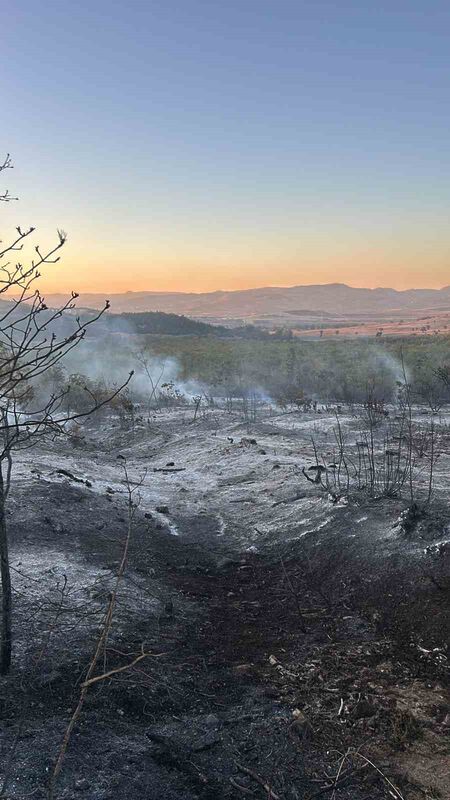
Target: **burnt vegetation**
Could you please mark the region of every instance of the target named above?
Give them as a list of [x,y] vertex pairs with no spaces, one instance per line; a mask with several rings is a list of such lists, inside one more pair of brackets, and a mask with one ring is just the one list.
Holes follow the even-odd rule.
[[[9,244],[2,243],[0,280],[0,546],[2,586],[0,712],[0,798],[66,798],[172,800],[255,798],[300,800],[331,796],[335,800],[443,800],[448,797],[450,706],[448,691],[450,552],[449,498],[450,442],[450,361],[448,337],[297,342],[286,330],[274,335],[247,328],[227,329],[164,313],[115,315],[78,309],[75,292],[57,309],[48,308],[39,288],[41,270],[58,260],[67,236],[59,231],[52,247],[40,248],[34,229],[18,229]],[[1,172],[13,167],[7,156]]]

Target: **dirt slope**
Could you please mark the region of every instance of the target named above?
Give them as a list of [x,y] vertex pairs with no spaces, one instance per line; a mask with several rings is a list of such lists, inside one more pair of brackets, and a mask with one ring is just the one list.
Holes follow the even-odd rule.
[[[14,671],[0,684],[2,765],[9,774],[8,796],[45,798],[49,775],[91,655],[118,566],[126,530],[126,498],[122,454],[134,481],[143,479],[126,574],[121,590],[114,624],[100,672],[127,664],[144,648],[150,655],[136,666],[93,688],[69,747],[57,794],[61,798],[121,799],[278,797],[287,800],[322,796],[356,800],[372,798],[447,798],[450,794],[448,733],[450,729],[448,682],[450,526],[445,481],[449,457],[444,452],[439,462],[435,503],[407,537],[399,524],[402,500],[368,500],[364,494],[336,503],[303,477],[300,469],[311,464],[311,433],[331,452],[333,415],[271,415],[250,426],[217,411],[193,423],[185,410],[158,414],[151,424],[124,434],[109,421],[84,432],[84,441],[70,452],[61,442],[22,459],[16,470],[10,513],[15,594],[15,634]],[[356,424],[350,415],[342,422],[351,436]]]

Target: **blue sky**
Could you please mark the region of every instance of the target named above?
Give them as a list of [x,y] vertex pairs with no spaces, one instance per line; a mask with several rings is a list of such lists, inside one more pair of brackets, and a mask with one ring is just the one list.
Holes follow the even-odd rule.
[[2,178],[21,201],[2,209],[3,238],[16,223],[37,225],[44,242],[58,225],[68,230],[70,235],[64,266],[47,277],[48,288],[115,289],[204,289],[340,281],[356,285],[439,286],[450,282],[450,234],[448,227],[450,192],[450,5],[442,2],[295,2],[283,0],[117,2],[25,2],[5,8],[1,88],[5,113],[2,148],[14,154],[15,170]]

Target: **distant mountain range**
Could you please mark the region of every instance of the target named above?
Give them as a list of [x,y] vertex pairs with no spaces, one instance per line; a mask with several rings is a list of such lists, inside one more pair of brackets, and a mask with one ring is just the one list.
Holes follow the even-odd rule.
[[[117,294],[81,293],[77,305],[86,308],[97,309],[102,307],[106,296],[110,301],[112,311],[116,313],[154,311],[220,319],[239,318],[247,320],[263,315],[296,314],[300,317],[327,315],[344,318],[362,315],[382,315],[415,314],[420,311],[450,311],[450,285],[438,290],[430,289],[413,289],[401,291],[390,288],[380,288],[372,289],[351,287],[344,284],[333,284],[284,287],[270,287],[233,291],[218,291],[206,293],[159,292],[129,292]],[[46,296],[46,302],[51,307],[59,306],[64,301],[64,295],[52,294]]]

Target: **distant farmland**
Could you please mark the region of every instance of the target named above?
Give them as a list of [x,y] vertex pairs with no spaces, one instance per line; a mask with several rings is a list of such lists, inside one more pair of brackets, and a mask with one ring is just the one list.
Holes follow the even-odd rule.
[[414,319],[380,320],[373,320],[346,325],[341,323],[339,325],[310,329],[295,328],[292,333],[297,337],[306,337],[310,338],[342,336],[352,337],[361,336],[396,336],[435,335],[448,333],[450,329],[450,312],[435,313]]

